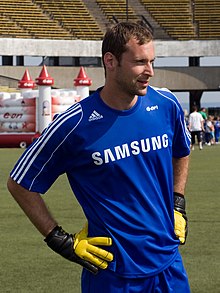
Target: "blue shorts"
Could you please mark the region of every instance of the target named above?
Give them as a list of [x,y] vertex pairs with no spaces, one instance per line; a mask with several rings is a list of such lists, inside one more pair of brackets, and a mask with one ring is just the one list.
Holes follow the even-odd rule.
[[102,270],[95,276],[91,273],[86,270],[83,270],[82,277],[81,281],[82,293],[144,293],[190,293],[190,289],[187,275],[183,265],[181,257],[179,253],[173,264],[165,270],[157,275],[152,277],[142,278],[125,278],[117,276],[113,271],[107,270]]

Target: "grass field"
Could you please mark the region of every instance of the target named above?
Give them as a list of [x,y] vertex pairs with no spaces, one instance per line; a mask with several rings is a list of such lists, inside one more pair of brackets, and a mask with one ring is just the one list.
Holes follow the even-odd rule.
[[[16,160],[22,153],[22,149],[0,149],[0,229],[1,233],[0,248],[0,292],[27,293],[69,292],[80,293],[80,267],[63,259],[48,249],[41,236],[28,220],[9,194],[6,188],[7,177]],[[192,293],[216,293],[220,292],[220,197],[220,186],[219,182],[220,172],[220,146],[205,147],[201,152],[197,148],[191,155],[190,170],[186,194],[187,200],[187,210],[189,221],[189,233],[186,245],[180,248],[189,277]],[[81,209],[73,196],[67,183],[65,176],[61,176],[44,198],[56,219],[68,231],[78,231],[84,223],[84,217]]]

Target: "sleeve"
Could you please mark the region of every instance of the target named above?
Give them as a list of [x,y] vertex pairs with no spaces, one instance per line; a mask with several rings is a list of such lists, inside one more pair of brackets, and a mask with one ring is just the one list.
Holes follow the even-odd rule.
[[186,123],[183,110],[179,102],[177,97],[169,90],[165,88],[161,88],[159,91],[166,99],[170,101],[169,106],[171,111],[170,115],[170,119],[172,119],[171,124],[173,124],[173,134],[172,149],[173,157],[178,158],[184,157],[188,155],[189,155],[190,151],[191,135],[186,125]]
[[184,114],[184,113],[181,106],[177,100],[175,104],[176,107],[175,112],[176,117],[174,127],[173,147],[173,157],[178,158],[184,157],[190,154],[191,135],[186,125]]
[[203,115],[202,117],[201,113],[199,113],[201,117],[200,121],[203,122],[204,120]]
[[188,121],[190,125],[192,122],[192,117],[190,113],[189,118],[189,120]]
[[76,104],[62,114],[58,115],[54,121],[45,129],[40,137],[25,151],[16,164],[10,174],[11,178],[19,184],[28,190],[41,193],[45,193],[59,176],[65,172],[69,162],[68,154],[74,151],[72,147],[73,143],[72,142],[74,131],[80,122],[82,117],[82,110],[80,104]]

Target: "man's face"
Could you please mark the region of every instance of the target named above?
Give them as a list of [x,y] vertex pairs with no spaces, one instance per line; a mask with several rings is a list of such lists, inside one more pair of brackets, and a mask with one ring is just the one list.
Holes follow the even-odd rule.
[[154,75],[153,67],[153,63],[155,58],[155,52],[153,42],[151,41],[145,44],[141,45],[138,44],[137,40],[134,38],[127,43],[127,52],[123,53],[121,59],[120,64],[117,65],[116,70],[115,80],[122,91],[126,92],[129,96],[138,95],[142,96],[146,94],[149,83],[150,78]]

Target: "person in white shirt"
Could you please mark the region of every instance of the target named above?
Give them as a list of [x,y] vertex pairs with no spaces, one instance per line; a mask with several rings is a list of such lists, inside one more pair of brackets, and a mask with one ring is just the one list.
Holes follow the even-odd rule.
[[204,120],[202,116],[198,111],[198,110],[197,106],[193,106],[193,111],[189,116],[189,129],[191,133],[191,149],[194,150],[195,140],[196,136],[197,137],[198,145],[199,145],[199,149],[202,150],[202,133],[204,130]]

